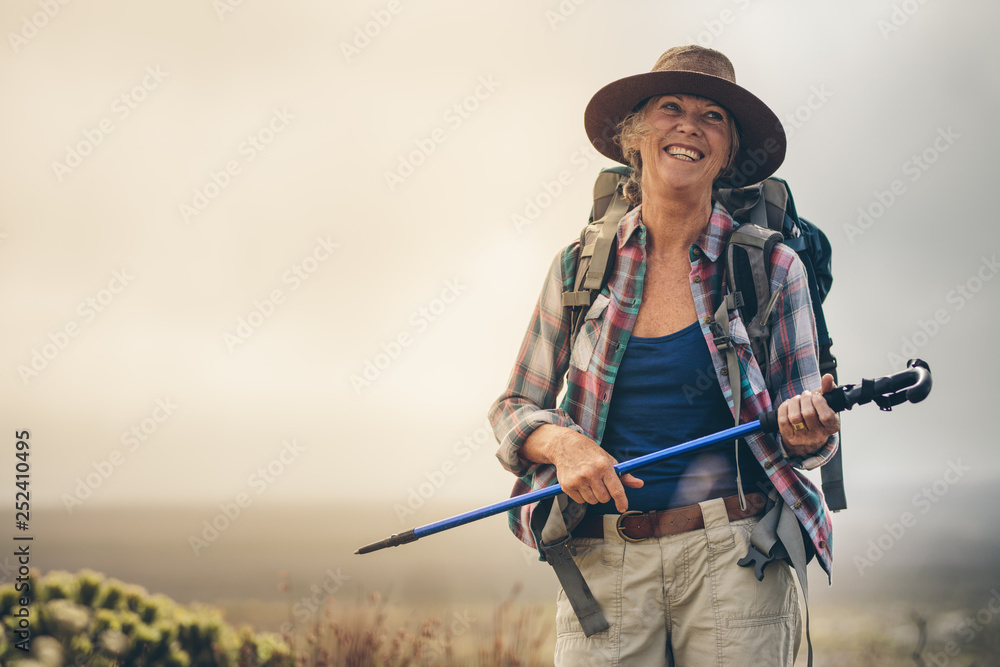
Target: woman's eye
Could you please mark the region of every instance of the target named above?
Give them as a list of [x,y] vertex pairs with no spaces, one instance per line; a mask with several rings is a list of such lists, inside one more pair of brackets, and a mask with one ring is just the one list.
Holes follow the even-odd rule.
[[679,111],[679,105],[674,102],[667,102],[661,105],[661,109],[672,111]]
[[722,114],[718,112],[713,111],[707,113],[706,116],[708,119],[714,122],[721,122],[725,120]]

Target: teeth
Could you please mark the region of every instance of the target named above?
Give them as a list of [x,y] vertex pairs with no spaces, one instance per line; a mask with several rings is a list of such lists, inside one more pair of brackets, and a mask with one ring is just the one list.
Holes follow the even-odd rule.
[[665,149],[670,155],[688,160],[689,161],[696,161],[701,159],[703,155],[695,151],[676,146],[669,146]]

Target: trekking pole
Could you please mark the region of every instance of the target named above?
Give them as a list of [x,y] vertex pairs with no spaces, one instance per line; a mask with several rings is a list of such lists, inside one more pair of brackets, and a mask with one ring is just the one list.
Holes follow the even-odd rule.
[[[832,409],[838,413],[873,401],[884,411],[905,402],[918,403],[927,397],[932,387],[932,378],[928,364],[918,358],[907,361],[907,369],[893,375],[872,380],[863,379],[861,385],[843,385],[823,395]],[[397,534],[358,549],[355,554],[363,554],[412,542],[419,539],[524,505],[555,496],[562,492],[561,485],[555,485],[510,498],[504,501],[474,510]],[[619,476],[679,454],[720,442],[731,440],[761,431],[774,434],[778,432],[778,411],[772,410],[753,421],[617,464],[613,467]]]

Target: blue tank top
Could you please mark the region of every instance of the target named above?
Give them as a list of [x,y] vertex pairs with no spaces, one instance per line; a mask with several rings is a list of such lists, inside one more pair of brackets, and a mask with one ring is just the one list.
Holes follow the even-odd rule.
[[[631,336],[616,376],[602,446],[620,462],[713,433],[733,426],[732,413],[719,385],[713,363],[699,324],[695,323],[668,336],[649,338]],[[736,493],[736,459],[732,440],[676,456],[633,473],[646,483],[639,489],[625,488],[630,510],[650,511],[683,506]],[[757,481],[767,477],[745,444],[741,441],[740,462],[745,492],[757,491]],[[589,511],[599,513],[618,513],[611,502],[595,506]]]

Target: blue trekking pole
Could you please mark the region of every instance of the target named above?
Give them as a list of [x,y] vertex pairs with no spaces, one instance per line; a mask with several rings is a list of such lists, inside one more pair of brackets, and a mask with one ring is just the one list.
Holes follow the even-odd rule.
[[[927,397],[932,387],[932,380],[928,363],[918,359],[907,361],[907,370],[874,380],[863,379],[861,385],[843,385],[823,395],[834,412],[849,410],[854,406],[874,402],[884,411],[905,402],[918,403]],[[400,533],[360,548],[354,553],[363,554],[416,541],[421,538],[476,521],[508,510],[558,495],[562,492],[561,485],[555,485],[513,497],[503,501]],[[617,464],[614,468],[618,476],[689,451],[758,432],[774,433],[778,431],[778,410],[772,410],[753,421]]]

